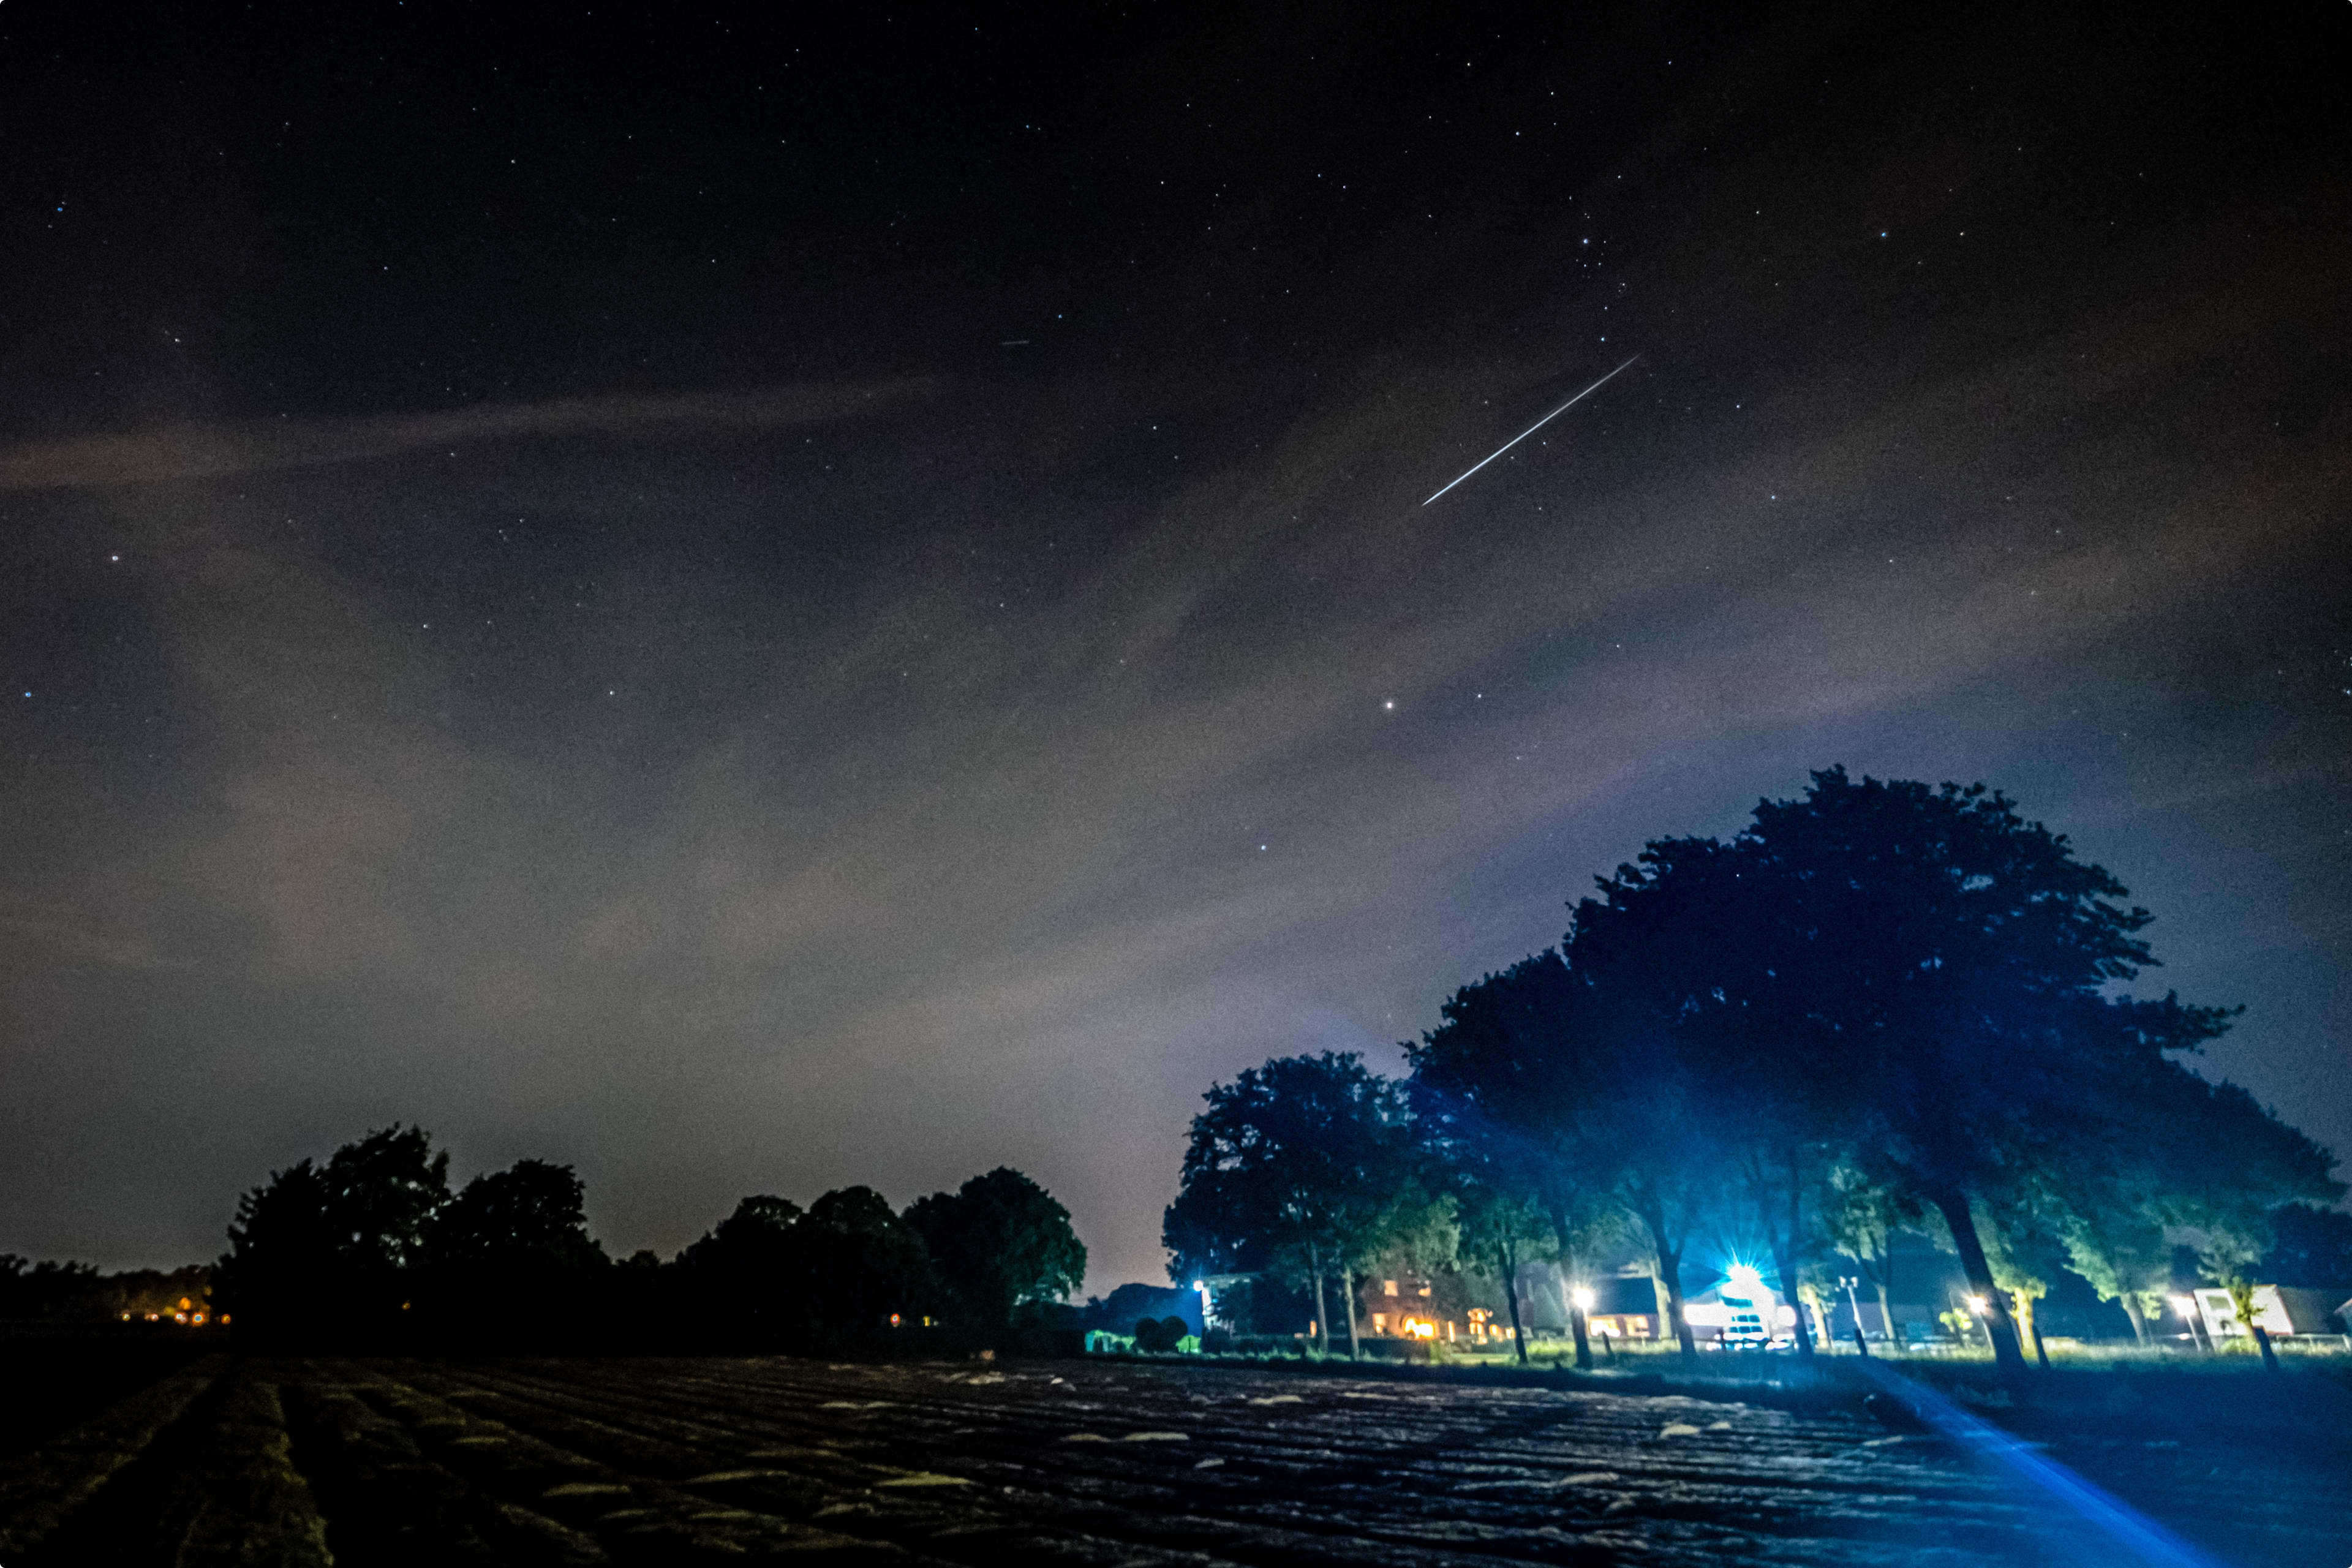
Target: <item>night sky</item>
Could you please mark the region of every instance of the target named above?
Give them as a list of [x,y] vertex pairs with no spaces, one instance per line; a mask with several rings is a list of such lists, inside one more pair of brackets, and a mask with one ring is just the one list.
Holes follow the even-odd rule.
[[[1072,1208],[1100,1289],[1163,1273],[1158,1226],[1201,1089],[1274,1053],[1359,1048],[1387,1068],[1454,986],[1559,939],[1570,900],[1652,836],[1726,831],[1820,766],[2000,785],[2156,912],[2157,985],[2248,1011],[2206,1061],[2332,1147],[2352,1147],[2352,7],[578,7],[353,3],[288,12],[11,2],[0,19],[0,1248],[122,1267],[211,1258],[241,1187],[395,1119],[431,1128],[463,1177],[529,1155],[574,1163],[609,1248],[679,1247],[746,1194],[870,1183],[899,1204],[1002,1163],[1029,1171]],[[1631,354],[1633,366],[1434,505],[1423,498]]]

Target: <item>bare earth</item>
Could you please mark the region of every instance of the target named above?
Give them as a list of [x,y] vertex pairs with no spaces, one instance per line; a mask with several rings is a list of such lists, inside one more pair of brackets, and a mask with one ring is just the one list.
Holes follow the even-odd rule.
[[[1380,1563],[1801,1564],[2128,1563],[2136,1560],[1930,1439],[1895,1436],[1863,1415],[1681,1398],[1292,1375],[1272,1371],[1109,1363],[850,1366],[777,1358],[474,1363],[217,1360],[168,1382],[0,1471],[0,1563],[684,1564],[787,1555],[794,1562]],[[2336,1464],[2196,1441],[2190,1433],[2112,1431],[2052,1438],[2045,1450],[2234,1563],[2338,1568],[2352,1558],[2352,1482]]]

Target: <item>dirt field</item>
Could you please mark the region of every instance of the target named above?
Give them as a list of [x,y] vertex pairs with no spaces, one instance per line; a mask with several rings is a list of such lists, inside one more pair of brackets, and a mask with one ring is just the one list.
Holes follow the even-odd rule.
[[[787,1555],[794,1562],[1383,1563],[2081,1563],[2119,1568],[2134,1560],[1930,1439],[1894,1435],[1865,1416],[1675,1397],[1451,1385],[1103,1362],[861,1367],[783,1360],[466,1363],[208,1361],[0,1470],[0,1563],[10,1568],[92,1563],[430,1564],[685,1563]],[[2300,1461],[2144,1432],[2052,1441],[2047,1456],[2083,1471],[2235,1564],[2336,1568],[2352,1559],[2352,1491],[2337,1461]]]

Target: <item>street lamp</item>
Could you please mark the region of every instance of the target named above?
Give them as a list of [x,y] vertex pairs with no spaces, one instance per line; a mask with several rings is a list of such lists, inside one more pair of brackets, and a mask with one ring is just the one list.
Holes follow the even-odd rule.
[[2201,1348],[2197,1326],[2198,1313],[2196,1298],[2184,1294],[2169,1297],[2170,1303],[2178,1314],[2183,1321],[2193,1348]]
[[1590,1313],[1597,1301],[1596,1292],[1590,1286],[1576,1286],[1571,1292],[1573,1301],[1580,1310]]
[[1848,1294],[1858,1350],[1865,1357],[1869,1354],[1856,1292],[1860,1278],[1853,1276],[1840,1276],[1839,1282]]
[[1980,1331],[1984,1334],[1988,1347],[1993,1347],[1987,1317],[1990,1305],[1989,1299],[1982,1295],[1969,1294],[1965,1299],[1966,1307],[1979,1322]]

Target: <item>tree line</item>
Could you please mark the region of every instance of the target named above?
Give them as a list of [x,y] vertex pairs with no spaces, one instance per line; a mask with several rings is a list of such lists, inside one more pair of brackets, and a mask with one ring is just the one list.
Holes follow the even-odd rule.
[[949,1349],[997,1343],[1041,1304],[1057,1302],[1083,1280],[1087,1255],[1062,1205],[1024,1173],[1001,1167],[899,1210],[862,1184],[826,1193],[806,1207],[771,1194],[748,1196],[707,1234],[666,1263],[648,1250],[614,1262],[586,1230],[583,1183],[569,1166],[526,1159],[450,1190],[447,1157],[421,1128],[394,1125],[342,1146],[322,1163],[303,1159],[243,1195],[213,1279],[214,1302],[244,1339],[296,1343],[379,1342],[572,1348],[590,1346],[854,1352]]
[[14,1253],[0,1253],[0,1321],[56,1320],[174,1319],[204,1300],[208,1286],[208,1270],[201,1264],[173,1270],[138,1269],[105,1274],[93,1266],[68,1260],[34,1260]]
[[[2185,1243],[2252,1323],[2252,1278],[2282,1213],[2311,1216],[2342,1194],[2331,1155],[2238,1089],[2185,1066],[2239,1011],[2126,989],[2158,963],[2141,934],[2151,920],[2117,879],[1986,787],[1853,778],[1832,767],[1796,799],[1762,801],[1736,836],[1657,838],[1577,903],[1560,943],[1456,991],[1391,1080],[1348,1054],[1276,1058],[1208,1091],[1162,1230],[1178,1277],[1265,1271],[1311,1288],[1322,1323],[1327,1279],[1350,1304],[1358,1274],[1406,1262],[1470,1262],[1501,1281],[1517,1330],[1521,1262],[1542,1257],[1576,1278],[1604,1252],[1645,1260],[1684,1354],[1696,1348],[1683,1298],[1684,1264],[1695,1237],[1728,1231],[1749,1237],[1787,1298],[1815,1290],[1841,1268],[1885,1286],[1892,1235],[1910,1227],[1948,1235],[2004,1370],[2042,1353],[2030,1312],[2062,1264],[2120,1305],[2143,1340]],[[1591,1362],[1583,1312],[1570,1305],[1577,1359]],[[1801,1312],[1795,1349],[1815,1349]]]

